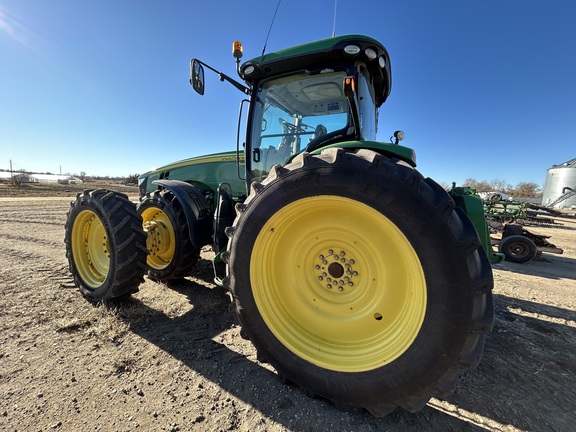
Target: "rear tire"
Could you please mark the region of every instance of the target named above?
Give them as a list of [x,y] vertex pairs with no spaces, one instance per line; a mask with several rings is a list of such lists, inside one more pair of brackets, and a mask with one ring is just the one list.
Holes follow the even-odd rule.
[[137,206],[137,210],[142,218],[144,231],[148,234],[146,243],[149,253],[147,260],[148,276],[152,279],[160,281],[168,281],[182,278],[189,275],[200,257],[200,249],[192,247],[186,217],[181,204],[175,195],[169,189],[161,189],[148,194]]
[[341,408],[362,407],[379,417],[399,406],[414,411],[421,409],[431,396],[451,390],[462,370],[476,366],[482,353],[485,333],[490,331],[493,320],[491,268],[472,224],[442,188],[409,167],[367,150],[350,153],[331,148],[320,155],[301,154],[285,167],[275,166],[263,184],[254,183],[247,201],[237,207],[238,215],[231,229],[229,251],[224,257],[229,264],[229,275],[225,282],[233,295],[236,311],[245,333],[257,348],[259,358],[272,364],[282,377],[299,385],[306,391],[329,399]]
[[145,243],[146,238],[142,228],[142,221],[135,208],[126,195],[112,191],[100,189],[101,190],[87,190],[79,194],[69,210],[65,227],[66,254],[69,264],[69,269],[82,295],[92,302],[105,301],[122,301],[138,291],[138,287],[143,281],[147,251]]

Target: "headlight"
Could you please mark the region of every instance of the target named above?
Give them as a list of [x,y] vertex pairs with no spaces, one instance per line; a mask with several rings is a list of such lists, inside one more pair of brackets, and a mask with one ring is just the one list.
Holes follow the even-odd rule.
[[344,52],[351,55],[355,55],[359,53],[361,48],[355,45],[348,45],[344,48]]
[[368,48],[364,51],[369,60],[372,60],[376,59],[377,55],[376,51],[373,50],[375,49],[369,48]]

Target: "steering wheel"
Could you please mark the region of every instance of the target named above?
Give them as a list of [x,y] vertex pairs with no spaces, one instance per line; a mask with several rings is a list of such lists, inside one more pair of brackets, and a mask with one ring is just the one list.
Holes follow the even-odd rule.
[[324,125],[320,124],[318,124],[315,129],[314,134],[312,140],[315,140],[327,134],[327,129]]

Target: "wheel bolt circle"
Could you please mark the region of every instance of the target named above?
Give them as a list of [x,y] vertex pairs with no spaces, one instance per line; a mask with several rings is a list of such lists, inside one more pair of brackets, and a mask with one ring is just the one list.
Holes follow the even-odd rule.
[[[354,287],[354,278],[358,277],[359,273],[352,267],[357,262],[353,259],[349,259],[346,251],[339,249],[331,248],[318,255],[318,261],[314,264],[314,268],[317,280],[323,283],[328,283],[323,287],[330,289],[337,286],[339,292],[344,291],[344,286]],[[330,258],[330,264],[328,261]]]

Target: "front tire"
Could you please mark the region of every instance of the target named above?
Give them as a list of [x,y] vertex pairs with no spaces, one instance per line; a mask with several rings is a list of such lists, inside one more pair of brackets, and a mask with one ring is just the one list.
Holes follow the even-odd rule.
[[244,331],[257,348],[260,358],[271,363],[282,377],[299,385],[309,392],[331,400],[341,407],[363,407],[379,417],[398,406],[414,411],[420,409],[434,394],[451,390],[462,369],[476,366],[483,348],[484,334],[490,330],[493,318],[491,270],[473,225],[440,186],[408,167],[368,150],[361,150],[354,154],[331,148],[320,155],[302,154],[284,168],[276,166],[262,184],[254,184],[249,198],[240,207],[233,228],[229,230],[229,276],[226,281],[233,295],[237,312]]
[[190,238],[185,214],[181,204],[175,195],[168,188],[151,192],[138,204],[137,209],[142,218],[144,230],[147,234],[147,247],[150,252],[147,259],[148,276],[154,280],[163,281],[175,280],[189,275],[199,259],[201,249],[193,247]]
[[147,251],[141,219],[126,195],[112,191],[101,189],[97,190],[87,190],[79,194],[69,210],[65,227],[66,254],[69,264],[69,269],[82,295],[92,302],[121,300],[138,291],[138,287],[143,281]]

